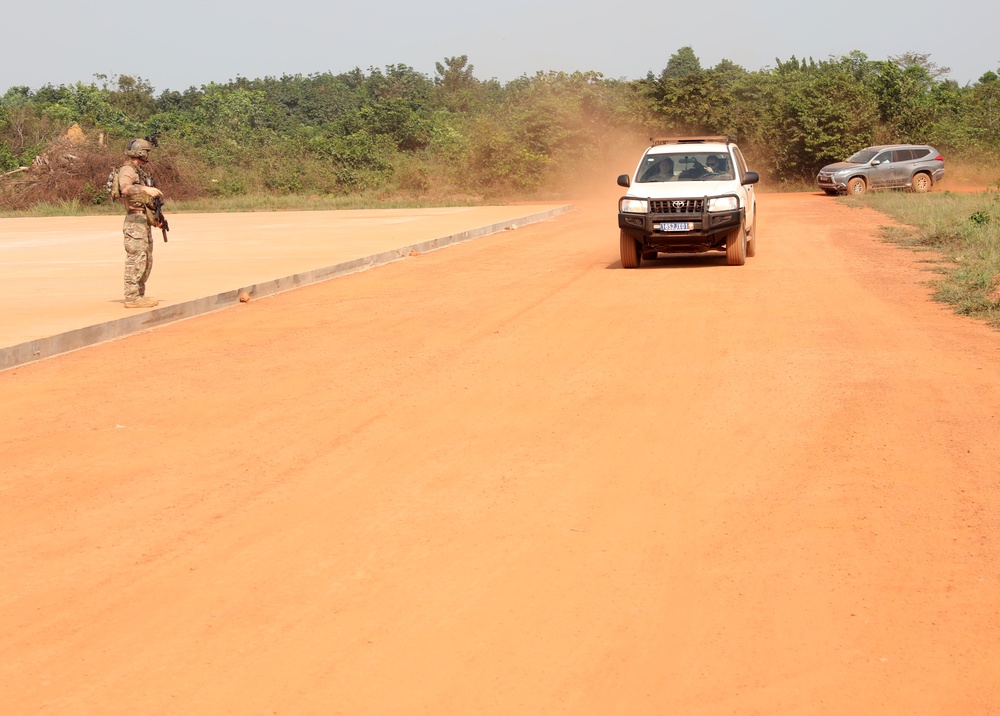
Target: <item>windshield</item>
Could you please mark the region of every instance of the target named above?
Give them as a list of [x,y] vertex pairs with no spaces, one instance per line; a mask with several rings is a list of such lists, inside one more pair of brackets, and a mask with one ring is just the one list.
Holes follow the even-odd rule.
[[727,152],[691,152],[693,153],[649,154],[645,156],[636,174],[636,183],[679,181],[717,181],[730,180],[734,178],[730,159]]
[[872,160],[878,152],[872,149],[865,149],[856,153],[846,160],[847,162],[861,164],[866,164]]

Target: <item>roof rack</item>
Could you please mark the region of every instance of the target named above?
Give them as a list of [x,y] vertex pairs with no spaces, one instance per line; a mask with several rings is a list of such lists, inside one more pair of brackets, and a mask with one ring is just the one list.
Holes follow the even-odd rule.
[[714,142],[723,143],[735,143],[736,139],[733,135],[716,135],[714,136],[700,136],[682,137],[660,138],[649,137],[653,146],[667,144],[690,144]]

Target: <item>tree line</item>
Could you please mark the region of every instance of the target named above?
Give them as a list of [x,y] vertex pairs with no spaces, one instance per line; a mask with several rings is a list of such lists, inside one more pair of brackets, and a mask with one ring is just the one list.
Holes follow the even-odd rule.
[[[933,144],[949,156],[986,164],[1000,156],[1000,77],[992,70],[965,87],[943,77],[948,71],[917,52],[875,61],[860,52],[820,61],[792,58],[752,72],[728,60],[704,69],[690,46],[673,53],[663,70],[639,79],[609,79],[596,72],[541,72],[505,83],[477,78],[467,56],[445,57],[431,77],[402,64],[378,69],[235,80],[157,94],[146,80],[129,76],[95,76],[94,82],[36,88],[12,87],[0,97],[0,175],[28,167],[75,123],[84,130],[90,151],[114,164],[129,137],[161,133],[164,146],[157,155],[186,196],[280,193],[337,194],[383,192],[423,195],[466,193],[505,195],[534,192],[552,179],[610,159],[635,139],[667,134],[734,134],[761,173],[773,181],[811,181],[817,169],[872,144],[906,142]],[[101,202],[101,184],[95,180],[74,185],[75,195],[58,198]],[[31,170],[14,175],[19,181],[30,182]]]

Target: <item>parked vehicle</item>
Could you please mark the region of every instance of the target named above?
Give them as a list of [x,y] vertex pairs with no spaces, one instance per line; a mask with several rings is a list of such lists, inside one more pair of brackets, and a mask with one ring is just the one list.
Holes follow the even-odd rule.
[[717,250],[725,251],[729,265],[742,265],[757,252],[754,185],[759,181],[759,174],[747,170],[747,164],[733,137],[727,136],[656,138],[641,158],[633,176],[624,173],[618,177],[618,185],[629,189],[619,201],[620,252],[623,268],[637,268],[642,259],[654,259],[661,253],[691,253]]
[[829,195],[845,194],[860,195],[871,189],[909,189],[917,193],[925,193],[944,177],[944,161],[942,155],[933,147],[926,145],[880,145],[866,148],[856,153],[845,161],[825,166],[817,175],[817,186]]

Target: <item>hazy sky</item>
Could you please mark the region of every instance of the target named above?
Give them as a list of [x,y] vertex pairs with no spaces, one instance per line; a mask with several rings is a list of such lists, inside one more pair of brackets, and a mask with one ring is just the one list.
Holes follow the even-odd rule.
[[357,2],[321,2],[317,0],[248,0],[241,5],[217,0],[170,0],[160,3],[107,5],[50,0],[43,7],[26,2],[11,3],[4,9],[0,69],[0,94],[16,84],[30,87],[93,82],[95,74],[139,76],[154,85],[156,93],[234,79],[345,71],[403,63],[432,78],[436,63],[447,56],[467,55],[477,78],[504,82],[540,71],[597,71],[609,78],[635,79],[662,70],[675,50],[689,44],[706,68],[725,58],[753,71],[793,57],[822,60],[860,50],[876,61],[909,51],[931,54],[930,60],[953,71],[947,76],[963,85],[1000,66],[1000,46],[995,39],[1000,17],[998,0],[874,0],[867,3],[791,2],[787,0],[718,0],[710,2],[559,0],[515,0],[478,4],[448,0]]

